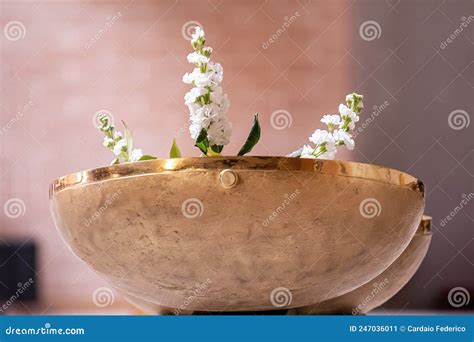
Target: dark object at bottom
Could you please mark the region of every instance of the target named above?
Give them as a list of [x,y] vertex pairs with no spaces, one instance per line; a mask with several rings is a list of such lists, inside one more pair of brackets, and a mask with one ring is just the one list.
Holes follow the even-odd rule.
[[36,247],[33,242],[11,241],[0,242],[0,308],[9,307],[17,300],[33,300],[37,297],[36,274]]

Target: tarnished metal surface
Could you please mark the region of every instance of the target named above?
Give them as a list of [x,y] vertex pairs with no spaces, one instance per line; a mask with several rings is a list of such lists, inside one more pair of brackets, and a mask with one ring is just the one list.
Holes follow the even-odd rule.
[[365,314],[374,309],[382,305],[402,289],[414,275],[425,257],[430,244],[432,235],[431,230],[431,217],[424,215],[416,233],[413,237],[408,246],[392,265],[381,274],[366,284],[344,295],[310,306],[294,309],[292,310],[292,314],[306,315],[315,314]]
[[[306,306],[342,295],[366,283],[384,271],[405,249],[417,229],[424,208],[423,183],[408,174],[381,166],[348,162],[272,157],[221,157],[217,158],[186,158],[148,161],[111,166],[77,173],[54,181],[50,190],[52,212],[59,232],[73,252],[122,292],[142,301],[173,308],[185,306],[186,310],[240,311],[282,309],[271,297],[272,290],[280,287],[288,290],[290,299],[285,308]],[[236,178],[236,183],[226,181],[222,185],[222,170],[230,170]]]

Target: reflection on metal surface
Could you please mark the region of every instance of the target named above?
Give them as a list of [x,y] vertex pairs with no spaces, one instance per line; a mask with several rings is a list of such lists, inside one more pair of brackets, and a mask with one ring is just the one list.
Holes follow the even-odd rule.
[[336,298],[331,299],[321,303],[301,308],[294,309],[291,313],[300,315],[317,314],[365,314],[374,309],[382,305],[386,302],[402,289],[415,274],[426,255],[430,244],[432,235],[431,230],[432,217],[423,215],[422,219],[416,232],[407,248],[403,252],[384,272],[364,285],[348,293]]
[[[381,166],[348,162],[274,157],[220,157],[216,158],[183,158],[122,164],[90,170],[63,177],[52,183],[50,194],[52,212],[59,232],[73,252],[127,296],[153,307],[181,308],[186,303],[185,310],[222,311],[276,310],[269,297],[275,288],[286,288],[293,296],[286,309],[307,306],[340,296],[374,279],[398,258],[415,234],[424,209],[423,183],[408,174]],[[376,198],[381,208],[380,214],[371,218],[362,216],[358,207],[366,198]],[[182,204],[191,198],[200,200],[204,209],[199,216],[189,220],[182,212]],[[196,286],[210,279],[206,291],[196,295]],[[284,200],[297,190],[299,194],[290,201]],[[270,215],[272,219],[270,224],[263,224]],[[224,185],[234,186],[230,192]]]

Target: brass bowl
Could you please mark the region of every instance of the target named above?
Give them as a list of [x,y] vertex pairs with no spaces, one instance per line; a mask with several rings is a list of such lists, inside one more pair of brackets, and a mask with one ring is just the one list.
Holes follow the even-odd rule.
[[408,246],[398,258],[381,274],[364,285],[344,295],[310,306],[292,309],[290,314],[305,315],[351,314],[355,315],[360,314],[366,314],[372,310],[382,305],[398,293],[408,282],[415,274],[425,257],[429,247],[432,238],[431,225],[431,217],[423,215],[423,217],[416,232]]
[[381,166],[349,162],[277,157],[228,157],[206,158],[199,157],[147,161],[117,165],[75,173],[53,181],[50,188],[51,209],[58,231],[75,254],[105,278],[121,292],[151,306],[208,311],[250,311],[300,307],[322,302],[353,290],[373,279],[397,259],[413,237],[424,210],[424,190],[421,182],[408,174]]

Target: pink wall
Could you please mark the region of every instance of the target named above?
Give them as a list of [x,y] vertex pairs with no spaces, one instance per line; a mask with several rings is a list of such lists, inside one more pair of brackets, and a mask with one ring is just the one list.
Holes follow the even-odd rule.
[[[101,144],[101,137],[92,124],[94,113],[100,110],[111,111],[117,122],[123,118],[134,131],[136,144],[147,153],[165,157],[175,136],[184,155],[198,156],[187,131],[187,113],[182,98],[189,87],[181,82],[182,75],[193,67],[184,58],[190,51],[189,42],[183,39],[181,31],[187,21],[196,20],[206,28],[209,45],[215,48],[214,59],[223,65],[225,71],[224,88],[232,102],[229,115],[234,127],[232,142],[225,150],[225,154],[235,154],[248,133],[253,112],[260,112],[263,129],[262,139],[252,154],[267,155],[283,155],[299,147],[319,124],[320,114],[335,111],[349,89],[348,26],[351,20],[350,3],[343,1],[224,1],[125,1],[92,3],[80,2],[1,2],[0,7],[0,23],[2,28],[10,21],[19,21],[25,26],[24,38],[10,41],[4,33],[0,38],[1,52],[0,100],[0,202],[2,206],[9,198],[20,198],[25,204],[25,215],[13,219],[0,214],[0,237],[32,238],[40,244],[39,275],[44,308],[72,305],[92,306],[91,295],[94,289],[105,284],[72,255],[57,235],[49,213],[48,184],[52,179],[68,173],[108,164],[113,157]],[[277,110],[288,110],[292,119],[291,127],[280,130],[273,129],[270,123],[271,113]],[[282,26],[285,20],[293,21],[279,37],[265,49],[261,46]]]

